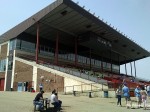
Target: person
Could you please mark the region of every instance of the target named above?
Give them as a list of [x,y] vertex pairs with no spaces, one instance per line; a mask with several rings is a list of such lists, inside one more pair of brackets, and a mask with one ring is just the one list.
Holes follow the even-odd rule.
[[127,103],[129,98],[129,89],[125,83],[122,89],[123,95],[125,98],[125,102],[127,107]]
[[43,99],[43,95],[44,91],[40,91],[36,96],[33,102],[34,105],[38,105],[39,107],[39,109],[43,109],[43,102],[41,100]]
[[143,87],[141,91],[140,92],[142,100],[143,105],[143,109],[146,109],[147,101],[147,96],[148,96],[146,91],[144,87]]
[[141,106],[141,96],[140,92],[141,90],[139,86],[137,86],[134,91],[137,102],[138,107],[140,108]]
[[52,92],[52,95],[54,93],[55,94],[56,93],[56,89],[55,88]]
[[61,105],[61,104],[58,100],[56,94],[55,96],[55,91],[52,91],[52,93],[50,97],[51,104],[54,105],[54,108],[59,111],[60,111]]
[[147,91],[148,97],[150,97],[150,86],[148,84],[146,89]]
[[117,100],[118,98],[117,105],[119,106],[123,106],[121,105],[121,101],[122,91],[121,86],[118,86],[120,87],[116,90]]
[[144,88],[147,92],[147,85],[145,85]]
[[39,87],[40,91],[43,91],[43,84],[41,83],[40,82]]
[[58,99],[58,95],[59,94],[55,93],[56,99],[56,101],[60,103],[60,107],[62,103],[62,101]]

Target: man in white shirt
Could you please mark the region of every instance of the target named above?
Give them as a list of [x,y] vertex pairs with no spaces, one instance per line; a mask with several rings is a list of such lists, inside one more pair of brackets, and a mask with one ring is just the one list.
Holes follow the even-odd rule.
[[59,111],[60,111],[61,105],[57,98],[57,96],[56,96],[54,91],[53,91],[51,96],[50,97],[51,104],[55,106],[53,107],[58,110]]

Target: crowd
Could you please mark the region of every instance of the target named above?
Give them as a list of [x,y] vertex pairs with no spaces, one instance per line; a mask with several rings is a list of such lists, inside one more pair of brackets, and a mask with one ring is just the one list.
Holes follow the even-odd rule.
[[[143,105],[143,109],[146,109],[147,107],[147,103],[148,99],[150,96],[150,86],[148,85],[146,85],[142,87],[138,86],[134,89],[134,94],[136,98],[137,103],[136,106],[137,108],[141,108],[142,103]],[[132,108],[132,100],[130,96],[130,91],[126,83],[124,83],[122,88],[122,86],[118,86],[120,87],[116,90],[117,100],[118,100],[117,103],[118,106],[122,106],[121,101],[122,96],[124,96],[127,109],[128,108]]]

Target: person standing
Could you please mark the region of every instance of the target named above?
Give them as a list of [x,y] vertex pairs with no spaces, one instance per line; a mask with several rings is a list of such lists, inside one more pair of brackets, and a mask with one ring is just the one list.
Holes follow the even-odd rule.
[[120,87],[116,90],[117,100],[118,98],[117,105],[119,106],[123,106],[121,105],[121,101],[122,91],[121,86],[118,86]]
[[129,99],[130,95],[129,97],[129,89],[125,83],[122,89],[123,95],[125,98],[125,100],[126,106]]
[[148,84],[146,89],[147,91],[148,97],[150,97],[150,86]]
[[40,82],[39,87],[40,91],[43,91],[43,84],[41,83]]
[[139,86],[137,86],[134,91],[137,102],[138,107],[140,108],[141,106],[141,96],[140,92],[141,90]]
[[143,87],[141,91],[140,92],[143,105],[143,109],[147,110],[146,109],[147,103],[147,95],[148,97],[147,92],[144,87]]

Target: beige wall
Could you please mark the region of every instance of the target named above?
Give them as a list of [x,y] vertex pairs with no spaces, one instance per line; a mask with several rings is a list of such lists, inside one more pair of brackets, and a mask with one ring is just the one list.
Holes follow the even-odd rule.
[[96,90],[100,90],[102,86],[100,86],[100,84],[95,85],[95,84],[90,83],[86,83],[82,82],[69,78],[65,77],[64,84],[65,88],[65,92],[80,91],[87,91]]
[[[44,70],[38,68],[37,71],[37,91],[39,91],[39,84],[42,83],[44,87],[43,89],[45,90],[43,91],[50,92],[54,89],[55,89],[62,92],[64,91],[64,77],[54,74],[50,72],[48,72]],[[41,79],[41,76],[45,78]]]
[[73,90],[76,91],[81,91],[81,86],[74,86],[74,87],[73,89],[73,85],[81,85],[83,83],[76,80],[69,78],[65,77],[64,81],[65,91],[66,92],[72,92]]

